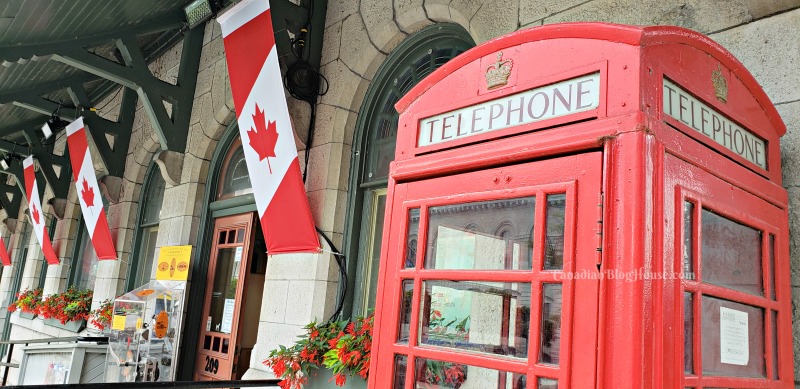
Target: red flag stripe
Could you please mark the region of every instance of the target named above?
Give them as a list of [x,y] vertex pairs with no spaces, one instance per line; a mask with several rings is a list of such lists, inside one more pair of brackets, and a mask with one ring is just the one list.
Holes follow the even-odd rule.
[[1,259],[3,265],[6,266],[10,266],[11,264],[10,256],[6,247],[5,244],[1,238],[0,241],[0,261]]
[[92,242],[99,260],[116,260],[117,256],[116,251],[108,225],[104,211],[101,210],[94,232],[91,237]]
[[72,170],[74,179],[77,179],[79,175],[81,166],[83,162],[85,154],[88,150],[88,142],[85,130],[86,129],[83,128],[68,136],[67,139],[70,160],[73,168]]
[[254,18],[226,36],[223,41],[225,50],[231,89],[237,116],[241,116],[243,107],[259,74],[270,52],[275,44],[270,9]]
[[[313,252],[320,251],[315,228],[307,228],[315,224],[305,197],[297,194],[305,194],[305,188],[303,183],[298,159],[296,157],[292,162],[269,205],[260,220],[263,231],[267,232],[265,238],[269,253],[274,254],[289,252]],[[277,223],[280,227],[276,228]]]
[[55,252],[45,227],[43,238],[42,249],[45,256],[47,263],[51,265],[58,265],[59,261],[58,257]]

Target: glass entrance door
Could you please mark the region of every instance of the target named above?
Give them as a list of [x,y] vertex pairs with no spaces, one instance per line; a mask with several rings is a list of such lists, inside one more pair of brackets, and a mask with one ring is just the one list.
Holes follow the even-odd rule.
[[374,376],[378,386],[407,389],[424,387],[501,389],[575,387],[594,387],[597,334],[597,296],[598,290],[597,247],[598,205],[601,181],[602,154],[597,152],[396,185],[389,193],[390,223],[385,237],[379,282],[376,343],[377,367]]
[[788,238],[788,230],[784,224],[785,211],[694,166],[668,155],[665,160],[666,176],[665,210],[666,230],[676,234],[665,233],[665,267],[679,275],[664,296],[681,296],[676,300],[666,299],[664,305],[666,318],[681,318],[672,328],[682,329],[666,336],[667,355],[683,357],[665,362],[666,378],[683,376],[682,382],[665,382],[666,387],[724,387],[737,388],[776,387],[778,380],[791,387],[791,341],[778,342],[779,333],[791,340],[791,309],[788,274],[774,269],[789,269],[787,252],[779,248],[786,246],[783,240]]
[[[240,363],[246,367],[250,359],[240,361],[240,309],[247,304],[244,292],[250,265],[251,252],[254,241],[253,226],[254,214],[248,213],[239,215],[225,217],[216,219],[206,289],[206,294],[203,309],[204,322],[199,333],[197,358],[195,362],[195,380],[229,380],[235,377]],[[260,296],[247,296],[254,299]],[[253,324],[257,327],[257,321]]]

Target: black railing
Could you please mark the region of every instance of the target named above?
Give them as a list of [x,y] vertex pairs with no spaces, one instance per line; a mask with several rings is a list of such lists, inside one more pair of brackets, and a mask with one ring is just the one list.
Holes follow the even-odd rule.
[[[135,382],[113,383],[113,389],[140,389],[161,388],[184,389],[214,389],[229,388],[233,389],[255,387],[277,387],[279,380],[273,379],[271,380],[248,380],[226,381],[185,381],[163,382]],[[35,385],[13,386],[6,387],[6,389],[107,389],[112,384],[106,383],[93,383],[89,384],[72,384],[50,385]]]
[[14,340],[0,341],[0,345],[8,345],[6,358],[0,364],[4,369],[1,386],[5,387],[7,382],[8,375],[10,368],[19,368],[19,364],[11,363],[12,356],[15,345],[20,344],[25,345],[43,343],[47,344],[54,343],[72,343],[80,341],[95,342],[101,343],[109,341],[107,337],[64,337],[60,338],[48,338],[40,339],[18,340]]

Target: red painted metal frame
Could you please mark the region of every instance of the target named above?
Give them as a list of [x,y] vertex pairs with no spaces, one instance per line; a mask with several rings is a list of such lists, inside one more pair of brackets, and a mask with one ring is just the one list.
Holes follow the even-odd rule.
[[[573,338],[571,370],[593,367],[593,383],[560,381],[561,386],[615,388],[707,386],[792,388],[793,370],[788,241],[788,194],[782,187],[779,140],[786,130],[774,106],[749,72],[724,48],[699,33],[676,27],[638,27],[593,23],[573,23],[522,30],[483,44],[450,61],[417,85],[395,107],[401,112],[395,161],[390,172],[380,275],[377,298],[375,356],[369,387],[385,388],[392,371],[395,352],[460,361],[529,374],[527,387],[534,388],[534,373],[555,377],[556,371],[541,370],[509,358],[485,357],[428,347],[395,345],[402,278],[419,280],[425,277],[515,281],[535,280],[535,272],[466,272],[399,269],[400,263],[390,258],[403,258],[408,207],[422,206],[419,247],[424,247],[425,208],[441,200],[446,203],[502,195],[511,196],[541,188],[534,182],[491,193],[488,178],[505,170],[540,174],[540,166],[550,166],[553,182],[573,182],[575,169],[596,169],[603,193],[601,210],[578,201],[575,223],[594,223],[593,228],[575,230],[576,244],[602,242],[602,251],[591,255],[605,275],[640,271],[652,274],[681,271],[682,202],[685,197],[695,201],[698,216],[702,205],[775,236],[775,302],[697,281],[603,278],[599,282],[598,315],[594,326],[573,318],[571,335],[592,337],[591,346],[580,348]],[[779,380],[683,375],[683,290],[713,295],[765,308],[764,328],[766,363],[772,363],[771,309],[778,314]],[[420,119],[592,72],[601,72],[600,106],[592,111],[513,127],[471,138],[424,147],[416,147]],[[699,100],[763,139],[767,147],[767,169],[759,167],[662,113],[662,84],[665,76]],[[482,74],[499,51],[514,61],[509,85],[488,91]],[[727,102],[716,99],[710,72],[720,70],[728,86]],[[602,149],[602,162],[574,165],[562,156],[578,156]],[[408,359],[407,388],[412,386],[413,360]],[[415,296],[412,323],[418,323],[419,300]],[[700,298],[694,298],[696,323],[700,318]],[[695,348],[703,336],[695,324]],[[413,293],[419,297],[421,284],[417,282]],[[585,188],[578,179],[578,198]],[[417,329],[412,326],[411,339],[417,339]],[[539,356],[529,352],[530,365]],[[701,262],[695,254],[695,272]],[[418,250],[418,266],[424,250]],[[701,364],[698,350],[694,361]]]

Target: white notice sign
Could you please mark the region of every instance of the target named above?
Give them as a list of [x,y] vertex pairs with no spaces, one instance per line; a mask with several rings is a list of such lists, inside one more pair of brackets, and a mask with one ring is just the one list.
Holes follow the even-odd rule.
[[235,303],[235,299],[225,299],[223,314],[221,322],[221,328],[220,332],[230,334],[231,332]]
[[744,366],[748,364],[749,360],[748,316],[747,312],[744,312],[724,307],[720,307],[720,355],[722,363]]
[[583,76],[521,92],[431,117],[421,120],[418,135],[418,147],[427,146],[478,135],[511,127],[592,110],[600,105],[600,73],[594,73]]

